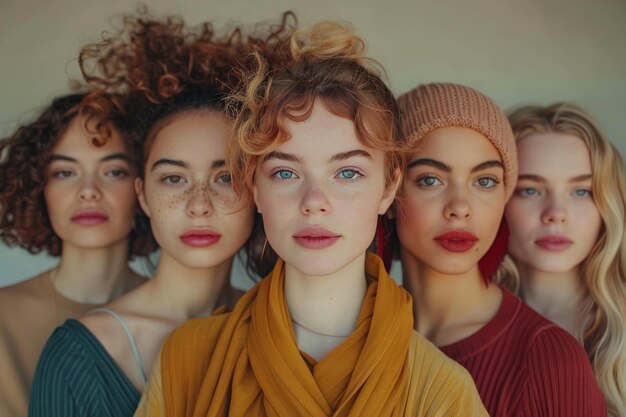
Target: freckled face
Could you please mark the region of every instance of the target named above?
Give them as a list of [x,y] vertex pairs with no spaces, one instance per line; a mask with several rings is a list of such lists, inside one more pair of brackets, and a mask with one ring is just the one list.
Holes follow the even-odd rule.
[[421,266],[443,274],[455,275],[466,273],[475,268],[492,244],[502,219],[506,198],[503,180],[504,172],[499,153],[487,138],[472,129],[453,127],[447,127],[434,130],[425,136],[416,146],[416,152],[409,160],[408,168],[397,205],[397,231],[404,256],[412,256]]
[[268,242],[287,265],[305,275],[319,276],[332,274],[361,258],[373,240],[378,216],[386,211],[393,199],[396,186],[385,188],[385,169],[383,152],[365,146],[359,141],[352,121],[334,115],[328,111],[320,101],[316,101],[310,117],[302,122],[285,121],[292,138],[265,157],[256,169],[254,191],[255,200],[262,215]]
[[600,215],[592,197],[592,168],[589,152],[585,144],[580,138],[570,135],[555,133],[542,133],[529,136],[517,142],[519,166],[519,178],[515,192],[506,208],[506,216],[510,231],[509,250],[515,261],[533,269],[548,273],[567,272],[579,267],[590,252],[598,238],[602,223]]
[[133,184],[136,173],[130,161],[130,157],[119,134],[114,128],[111,135],[103,146],[96,146],[91,143],[91,137],[83,130],[84,119],[77,115],[52,150],[51,159],[46,169],[47,181],[44,187],[44,196],[50,221],[53,229],[63,242],[63,246],[71,245],[86,249],[104,248],[125,242],[131,230],[136,199]]
[[156,134],[146,162],[145,183],[138,182],[137,189],[142,207],[150,219],[153,233],[161,248],[161,257],[170,257],[185,267],[196,268],[211,268],[230,261],[234,255],[244,244],[250,235],[253,219],[251,206],[242,202],[233,191],[229,172],[225,165],[225,155],[229,134],[223,116],[214,111],[190,112],[177,115]]

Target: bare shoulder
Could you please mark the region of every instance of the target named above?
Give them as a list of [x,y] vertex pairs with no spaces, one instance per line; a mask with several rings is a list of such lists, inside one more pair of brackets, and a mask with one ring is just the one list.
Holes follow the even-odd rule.
[[14,308],[19,308],[21,312],[29,303],[36,302],[46,299],[52,299],[54,295],[53,290],[48,280],[48,270],[38,275],[8,286],[0,288],[0,310],[15,312]]

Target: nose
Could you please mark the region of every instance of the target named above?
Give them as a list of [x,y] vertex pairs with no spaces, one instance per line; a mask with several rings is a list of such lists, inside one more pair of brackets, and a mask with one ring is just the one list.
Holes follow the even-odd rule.
[[565,206],[561,200],[558,197],[554,196],[547,201],[547,204],[542,213],[541,219],[544,224],[559,223],[565,222],[568,216],[567,210]]
[[95,179],[88,177],[82,182],[78,194],[78,199],[83,202],[98,201],[102,198],[102,193],[95,180]]
[[470,218],[471,214],[471,205],[464,190],[459,188],[457,189],[453,189],[449,199],[446,204],[444,208],[444,217],[449,220],[457,220],[466,219]]
[[187,207],[187,211],[188,215],[193,216],[205,216],[209,215],[213,213],[213,207],[209,195],[210,191],[208,185],[204,184],[198,184],[193,187],[191,191],[191,195],[188,202]]
[[305,188],[303,197],[302,197],[300,209],[303,214],[307,215],[322,214],[326,214],[330,213],[330,203],[323,187],[318,183],[310,182]]

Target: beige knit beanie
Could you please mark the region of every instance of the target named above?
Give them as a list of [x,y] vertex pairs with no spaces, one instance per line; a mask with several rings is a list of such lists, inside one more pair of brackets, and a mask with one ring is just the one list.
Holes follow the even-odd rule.
[[448,127],[466,127],[477,131],[490,140],[500,154],[504,168],[504,182],[507,198],[512,195],[517,179],[518,171],[515,138],[506,116],[492,100],[474,89],[457,84],[447,83],[435,83],[421,85],[399,97],[398,102],[400,113],[401,135],[406,144],[411,148],[429,132],[439,128]]

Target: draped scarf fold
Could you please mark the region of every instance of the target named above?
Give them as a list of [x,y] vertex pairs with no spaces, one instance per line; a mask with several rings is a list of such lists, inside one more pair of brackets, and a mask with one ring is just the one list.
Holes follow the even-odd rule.
[[366,273],[371,280],[364,299],[355,330],[346,340],[310,369],[298,348],[284,294],[284,263],[280,259],[272,273],[247,293],[237,304],[223,324],[218,336],[195,400],[184,411],[175,407],[175,399],[165,400],[168,417],[183,414],[188,417],[259,416],[309,416],[313,417],[342,416],[402,416],[405,408],[410,371],[407,359],[413,324],[411,300],[409,295],[388,276],[380,259],[369,253],[366,259]]

